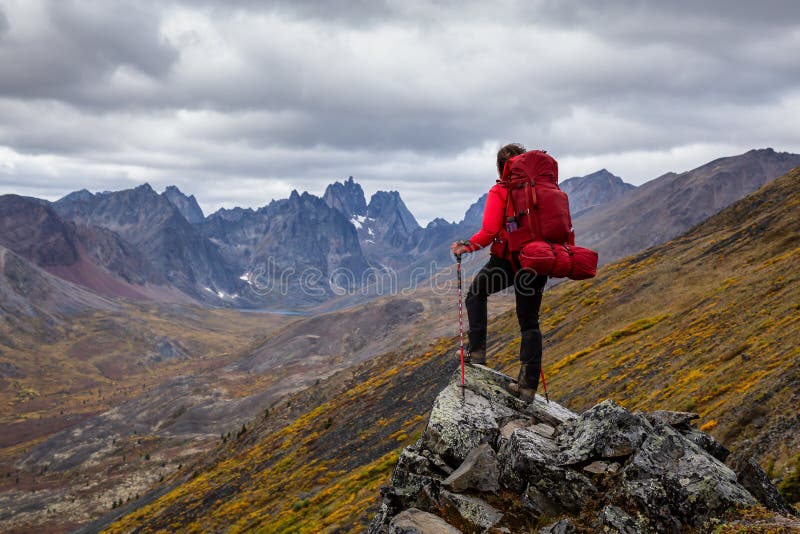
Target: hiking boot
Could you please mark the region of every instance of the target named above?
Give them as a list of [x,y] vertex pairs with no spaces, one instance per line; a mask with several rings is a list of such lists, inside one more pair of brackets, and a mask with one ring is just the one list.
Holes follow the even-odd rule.
[[[475,364],[486,365],[486,353],[485,349],[477,349],[473,350],[468,347],[465,347],[464,352],[464,360],[465,364]],[[460,360],[460,348],[456,353],[456,357]]]
[[536,391],[538,387],[539,371],[539,366],[528,364],[522,364],[520,370],[517,381],[509,384],[507,388],[512,394],[526,402],[532,402],[535,398]]

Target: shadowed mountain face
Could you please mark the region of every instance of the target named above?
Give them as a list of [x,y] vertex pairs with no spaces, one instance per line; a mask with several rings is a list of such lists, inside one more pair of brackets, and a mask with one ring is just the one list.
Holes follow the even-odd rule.
[[573,219],[579,244],[599,250],[601,262],[607,262],[674,238],[705,219],[800,164],[800,155],[776,152],[771,149],[752,150],[739,156],[722,158],[690,171],[679,174],[669,173],[627,192],[614,201],[585,210]]
[[159,286],[166,285],[167,281],[159,271],[155,270],[136,248],[112,231],[103,228],[77,225],[61,218],[49,203],[15,195],[0,196],[0,244],[29,260],[52,274],[110,296],[142,297],[134,286],[148,283]]
[[328,186],[323,197],[326,204],[344,215],[357,230],[360,244],[365,256],[372,266],[381,269],[387,266],[396,269],[401,268],[411,260],[409,254],[413,246],[415,237],[421,228],[396,191],[387,192],[381,191],[376,192],[367,204],[362,187],[350,177],[344,183],[336,182]]
[[[352,284],[360,282],[369,266],[363,255],[355,228],[342,213],[329,207],[322,199],[308,193],[293,191],[289,198],[273,202],[257,210],[245,209],[221,210],[209,216],[200,227],[202,234],[220,248],[224,254],[238,269],[238,276],[246,280],[263,302],[292,306],[318,303],[332,297],[329,279],[334,275],[338,284],[349,289]],[[336,277],[335,272],[345,270],[353,276]]]
[[189,197],[184,194],[175,186],[168,186],[162,194],[175,205],[187,221],[193,224],[201,223],[205,217],[193,194]]
[[0,244],[42,267],[55,266],[69,266],[78,261],[77,238],[74,226],[66,223],[47,205],[36,200],[16,195],[2,195],[0,199]]
[[347,217],[351,219],[356,216],[366,216],[367,212],[367,206],[363,190],[359,184],[355,182],[351,175],[345,182],[335,182],[327,187],[323,197],[323,199],[328,206],[339,211]]
[[184,217],[175,205],[164,196],[158,195],[149,185],[145,184],[134,189],[91,195],[70,195],[54,203],[53,207],[60,216],[82,226],[104,228],[114,232],[136,248],[153,268],[160,273],[174,286],[197,299],[214,302],[225,301],[235,301],[245,289],[235,272],[223,258],[217,246],[207,240]]
[[584,210],[591,207],[612,202],[630,190],[635,189],[634,185],[626,183],[619,177],[604,169],[595,172],[582,177],[575,177],[565,180],[559,184],[560,189],[569,195],[570,208],[574,217]]

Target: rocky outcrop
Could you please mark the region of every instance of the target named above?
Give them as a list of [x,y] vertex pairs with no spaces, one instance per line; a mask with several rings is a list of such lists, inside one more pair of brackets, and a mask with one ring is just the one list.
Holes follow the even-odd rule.
[[[718,458],[728,452],[710,436],[690,425],[696,414],[664,411],[648,413],[632,412],[608,399],[579,414],[539,397],[528,405],[506,391],[511,378],[481,365],[466,368],[466,387],[461,387],[458,372],[434,402],[427,427],[417,442],[402,451],[389,487],[382,488],[383,501],[369,528],[372,534],[395,532],[468,532],[537,532],[548,533],[597,532],[679,532],[703,529],[734,508],[762,504],[784,515],[790,511],[756,463],[746,477],[748,484]],[[419,527],[424,521],[431,530]]]

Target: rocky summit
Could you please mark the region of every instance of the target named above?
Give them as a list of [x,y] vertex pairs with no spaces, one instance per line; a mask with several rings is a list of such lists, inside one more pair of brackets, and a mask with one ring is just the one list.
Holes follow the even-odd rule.
[[556,403],[538,396],[533,403],[524,403],[505,390],[512,378],[481,365],[466,368],[466,385],[462,388],[458,371],[435,399],[426,428],[418,440],[403,450],[391,478],[391,486],[382,488],[382,507],[370,524],[370,534],[473,532],[522,533],[621,532],[625,533],[706,531],[734,510],[750,509],[758,504],[772,511],[784,525],[800,527],[789,508],[756,462],[748,462],[747,472],[739,475],[723,463],[729,451],[691,423],[698,415],[684,412],[631,412],[611,400],[605,400],[579,415]]

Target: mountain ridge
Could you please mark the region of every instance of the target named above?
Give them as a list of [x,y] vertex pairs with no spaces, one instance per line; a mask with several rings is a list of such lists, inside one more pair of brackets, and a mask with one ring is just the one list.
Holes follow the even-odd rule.
[[[116,192],[76,191],[51,204],[61,218],[73,222],[83,236],[84,247],[94,259],[71,270],[60,266],[54,273],[107,295],[157,300],[194,299],[212,305],[249,309],[330,307],[367,298],[375,292],[373,280],[386,278],[398,288],[418,283],[451,262],[448,243],[469,237],[480,225],[485,195],[469,207],[460,223],[436,219],[421,228],[397,192],[377,191],[367,203],[362,187],[350,176],[346,181],[330,183],[322,197],[293,191],[287,199],[274,200],[259,209],[245,208],[220,209],[204,218],[195,198],[170,185],[160,195],[148,184]],[[561,182],[571,194],[578,243],[598,249],[602,262],[671,238],[766,181],[800,156],[760,148],[738,156],[718,159],[683,174],[668,173],[634,190],[605,169]],[[93,264],[108,272],[103,284],[91,284]],[[362,296],[352,292],[363,287]]]
[[615,200],[577,214],[573,219],[579,244],[598,250],[602,264],[671,239],[770,181],[786,173],[800,164],[800,154],[779,153],[770,148],[751,150],[743,154],[716,159],[692,170],[681,173],[667,173],[636,188],[627,191]]

